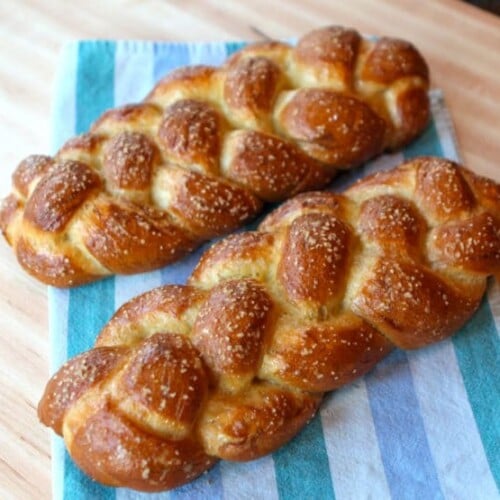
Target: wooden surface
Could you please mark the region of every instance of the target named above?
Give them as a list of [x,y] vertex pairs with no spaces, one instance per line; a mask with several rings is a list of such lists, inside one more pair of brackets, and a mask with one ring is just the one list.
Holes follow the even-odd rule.
[[[0,196],[7,194],[10,186],[10,176],[17,163],[29,153],[50,153],[50,110],[53,81],[59,49],[65,41],[78,38],[116,38],[169,40],[258,39],[255,28],[270,36],[281,37],[301,34],[312,28],[330,24],[350,25],[366,33],[384,34],[406,38],[417,45],[429,62],[434,86],[442,88],[455,121],[465,163],[475,171],[500,181],[500,18],[455,0],[382,0],[324,1],[281,0],[225,1],[93,0],[67,2],[60,0],[1,0],[0,6]],[[0,499],[51,498],[49,432],[37,422],[36,406],[48,376],[48,326],[46,289],[21,271],[5,241],[0,241]]]

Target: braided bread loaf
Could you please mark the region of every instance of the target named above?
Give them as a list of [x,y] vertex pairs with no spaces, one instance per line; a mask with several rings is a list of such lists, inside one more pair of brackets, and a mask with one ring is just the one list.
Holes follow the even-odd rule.
[[500,273],[500,186],[448,161],[435,158],[420,158],[357,183],[342,195],[317,192],[296,196],[268,216],[257,231],[232,235],[212,246],[202,257],[186,286],[162,286],[123,304],[99,335],[95,348],[72,359],[50,380],[39,406],[40,421],[64,436],[69,452],[82,469],[102,483],[151,491],[172,488],[187,482],[209,468],[218,459],[249,460],[271,452],[291,438],[315,414],[323,392],[333,390],[365,374],[395,346],[411,350],[441,340],[453,334],[474,313],[485,290],[487,275]]
[[257,214],[265,202],[282,200],[299,192],[324,187],[339,169],[353,167],[387,149],[396,149],[415,138],[425,127],[429,116],[427,65],[415,48],[405,42],[385,37],[376,42],[362,39],[356,31],[337,27],[316,30],[303,37],[294,48],[279,42],[256,43],[235,54],[220,68],[201,66],[178,69],[159,82],[144,102],[107,111],[96,121],[87,134],[69,140],[54,157],[31,156],[21,162],[13,176],[13,192],[0,207],[0,229],[13,248],[21,265],[40,281],[57,286],[74,286],[114,273],[128,274],[161,267],[187,253],[201,242],[237,228]]

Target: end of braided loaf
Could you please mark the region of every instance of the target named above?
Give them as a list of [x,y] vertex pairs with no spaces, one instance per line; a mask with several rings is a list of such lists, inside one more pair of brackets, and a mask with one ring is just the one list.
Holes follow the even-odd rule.
[[342,194],[319,192],[297,195],[269,215],[256,231],[234,234],[213,245],[203,256],[185,286],[163,285],[124,304],[100,333],[95,348],[67,362],[49,382],[38,409],[41,421],[63,436],[71,456],[84,471],[102,483],[155,492],[184,484],[212,466],[217,459],[248,460],[270,453],[293,437],[313,416],[325,391],[333,390],[365,374],[395,346],[406,349],[418,348],[447,338],[460,328],[477,309],[490,274],[500,274],[500,186],[442,158],[416,158],[392,170],[363,179]]
[[57,286],[74,286],[114,273],[126,274],[155,269],[176,260],[207,239],[232,231],[257,215],[264,203],[284,200],[300,192],[321,188],[331,180],[338,169],[352,168],[388,149],[396,149],[414,139],[425,127],[429,118],[428,71],[425,61],[410,43],[386,37],[374,42],[364,39],[353,29],[329,27],[306,34],[295,47],[279,42],[267,42],[248,46],[228,59],[220,68],[199,66],[177,69],[158,83],[143,102],[109,110],[99,117],[87,133],[69,140],[53,157],[32,155],[20,163],[13,175],[13,191],[0,206],[0,229],[13,248],[21,265],[38,280]]

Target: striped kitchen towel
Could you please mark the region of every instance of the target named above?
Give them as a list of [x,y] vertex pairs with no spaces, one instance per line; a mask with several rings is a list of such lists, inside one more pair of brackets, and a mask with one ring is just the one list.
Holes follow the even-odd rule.
[[[500,358],[500,286],[491,281],[487,296],[473,319],[452,339],[416,352],[395,351],[364,378],[327,396],[316,418],[290,443],[272,455],[250,463],[221,463],[192,483],[171,492],[146,496],[129,490],[103,487],[93,482],[75,467],[58,437],[53,440],[54,498],[72,499],[205,499],[387,499],[499,499],[500,469],[500,378],[498,367]],[[69,136],[86,131],[93,120],[106,108],[142,99],[160,77],[177,66],[200,63],[219,64],[243,43],[203,43],[197,44],[114,41],[81,41],[65,46],[59,68],[53,118],[55,151]],[[91,347],[96,335],[115,310],[125,301],[142,292],[164,283],[183,283],[206,246],[181,261],[158,271],[128,277],[118,276],[70,290],[49,289],[51,349],[51,366],[54,371],[67,359]],[[423,154],[458,158],[452,126],[440,92],[435,90],[432,94],[432,122],[422,137],[400,153],[384,156],[355,171],[340,175],[331,189],[338,189],[370,172],[395,166],[404,159]]]

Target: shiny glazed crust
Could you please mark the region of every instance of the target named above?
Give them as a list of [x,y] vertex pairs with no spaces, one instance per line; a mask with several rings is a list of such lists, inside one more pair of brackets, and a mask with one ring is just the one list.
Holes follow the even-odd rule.
[[294,47],[278,42],[256,43],[236,53],[219,68],[200,66],[177,69],[158,83],[143,102],[106,111],[87,133],[69,140],[53,157],[34,155],[23,160],[13,174],[13,192],[0,206],[0,228],[26,271],[41,281],[58,287],[74,286],[112,274],[128,274],[159,268],[181,257],[204,241],[235,229],[260,213],[263,203],[284,200],[300,192],[324,187],[339,170],[354,167],[385,150],[398,148],[415,138],[425,127],[429,118],[428,71],[425,61],[411,44],[397,39],[364,40],[354,29],[329,27],[307,33]]
[[389,171],[368,177],[341,194],[318,192],[297,195],[269,215],[256,231],[232,235],[213,245],[202,257],[185,286],[162,286],[125,303],[100,333],[95,348],[67,362],[49,382],[39,406],[40,420],[63,436],[71,456],[85,472],[104,483],[154,492],[179,486],[211,467],[217,459],[250,460],[271,452],[292,438],[316,412],[324,392],[340,387],[365,374],[395,346],[412,350],[441,340],[455,333],[474,313],[485,290],[488,275],[500,275],[500,186],[442,158],[417,158]]

